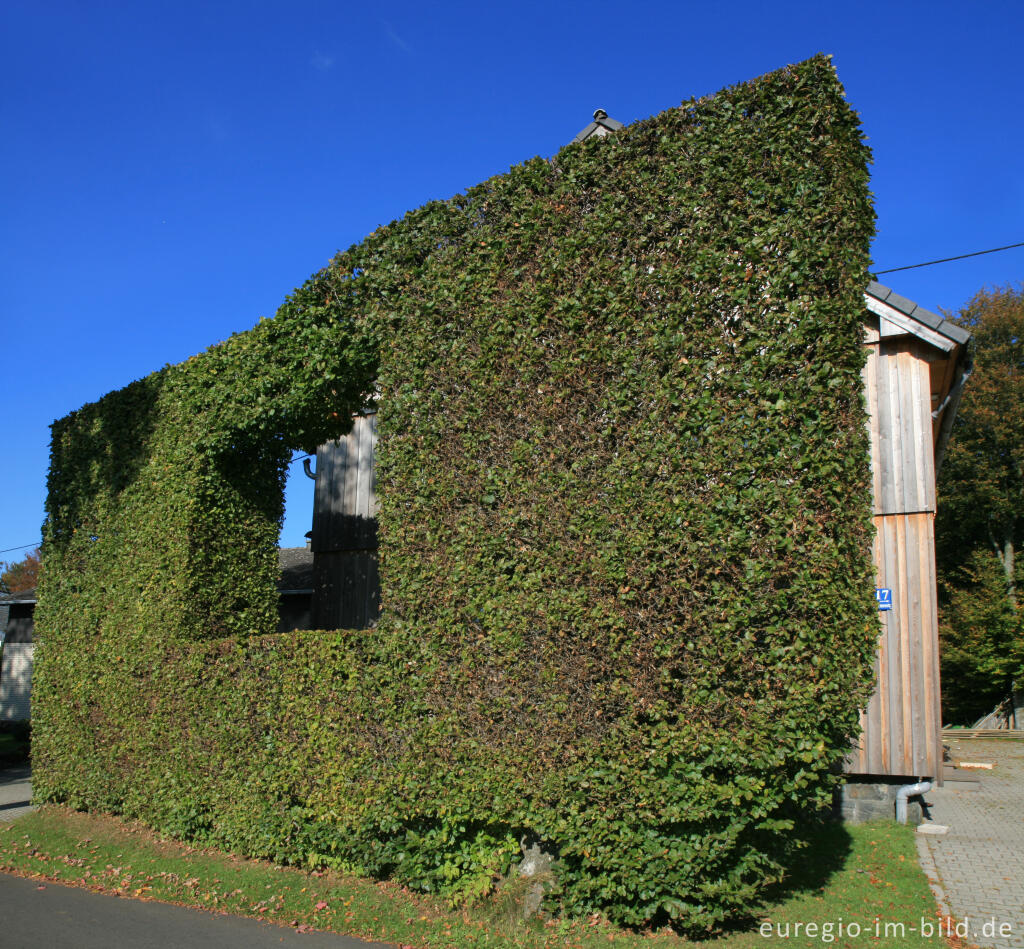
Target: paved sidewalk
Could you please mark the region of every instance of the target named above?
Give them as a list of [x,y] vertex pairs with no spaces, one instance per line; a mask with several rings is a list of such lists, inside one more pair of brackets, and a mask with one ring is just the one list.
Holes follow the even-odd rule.
[[0,822],[12,821],[34,809],[31,803],[31,772],[29,764],[0,770]]
[[918,850],[922,865],[943,912],[968,923],[968,942],[997,949],[1024,949],[1024,742],[1001,739],[945,739],[954,761],[995,762],[993,770],[978,771],[981,787],[972,790],[951,781],[926,795],[934,822],[949,826],[949,834],[939,837],[918,835]]

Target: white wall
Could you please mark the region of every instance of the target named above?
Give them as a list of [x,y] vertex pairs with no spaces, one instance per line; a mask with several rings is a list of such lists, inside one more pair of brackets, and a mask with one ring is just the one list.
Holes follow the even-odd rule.
[[0,672],[0,721],[20,721],[30,719],[30,696],[34,643],[6,643],[3,648],[2,672]]

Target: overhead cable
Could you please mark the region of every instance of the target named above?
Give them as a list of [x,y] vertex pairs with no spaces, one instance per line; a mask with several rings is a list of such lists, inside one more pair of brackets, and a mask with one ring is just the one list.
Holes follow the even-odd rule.
[[1024,247],[1024,242],[1018,243],[946,258],[900,267],[877,271],[875,273],[878,275],[913,269],[992,253],[1020,247]]

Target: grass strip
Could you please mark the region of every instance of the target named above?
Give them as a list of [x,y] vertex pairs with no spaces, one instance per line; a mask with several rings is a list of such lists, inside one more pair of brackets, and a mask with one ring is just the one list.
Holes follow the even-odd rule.
[[526,923],[516,919],[514,893],[467,910],[454,910],[440,900],[424,897],[394,883],[368,881],[328,871],[303,871],[191,847],[159,836],[146,827],[111,817],[46,806],[12,823],[0,824],[0,870],[135,898],[150,899],[262,919],[298,929],[330,930],[410,947],[462,947],[515,946],[530,949],[608,946],[678,947],[705,946],[717,949],[751,949],[780,943],[786,946],[889,947],[896,949],[943,944],[925,930],[939,922],[935,903],[917,860],[913,829],[889,823],[855,826],[823,825],[810,837],[805,856],[787,889],[776,891],[746,928],[706,942],[688,940],[669,932],[633,932],[615,928],[597,916],[573,921],[535,919]]

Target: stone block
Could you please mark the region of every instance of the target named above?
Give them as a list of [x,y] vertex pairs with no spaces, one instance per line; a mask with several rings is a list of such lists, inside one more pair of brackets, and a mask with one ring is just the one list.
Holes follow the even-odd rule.
[[[842,820],[851,823],[862,823],[874,820],[896,820],[896,798],[898,790],[903,784],[912,782],[893,783],[849,781],[843,785],[839,803],[839,814]],[[908,802],[908,823],[914,825],[920,824],[925,817],[919,800],[912,798]]]

